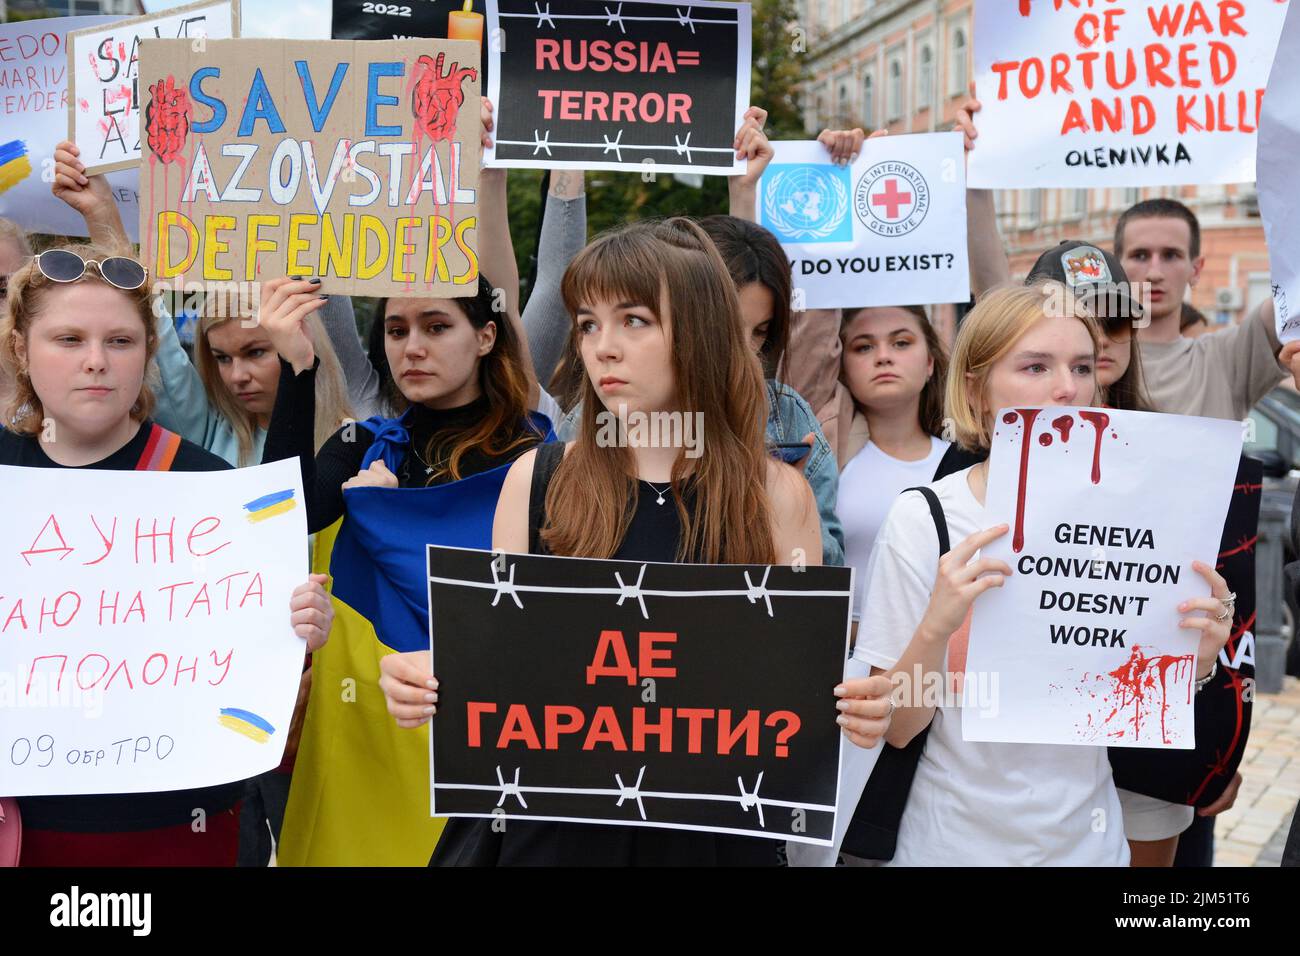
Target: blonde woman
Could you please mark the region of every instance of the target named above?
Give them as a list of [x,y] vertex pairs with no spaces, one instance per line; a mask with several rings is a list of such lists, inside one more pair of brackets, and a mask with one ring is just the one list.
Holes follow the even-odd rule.
[[[906,697],[900,701],[885,740],[899,748],[930,728],[899,829],[896,853],[890,865],[1055,865],[1124,866],[1130,862],[1120,806],[1105,747],[964,742],[959,711],[956,707],[937,707]],[[952,550],[940,558],[936,520],[923,494],[909,491],[897,499],[878,537],[867,570],[868,601],[860,622],[854,656],[887,676],[937,673],[948,683],[964,670],[971,608],[982,592],[1002,585],[1012,569],[999,560],[975,557],[981,548],[1008,532],[1005,524],[993,526],[986,510],[987,460],[928,485],[940,503]],[[1082,312],[1060,314],[1047,309],[1042,288],[1012,287],[992,291],[964,320],[954,345],[946,393],[946,415],[952,420],[956,441],[969,452],[988,452],[994,414],[1008,406],[1088,405],[1097,401],[1096,361],[1098,330],[1092,317]],[[1214,619],[1225,611],[1226,584],[1210,565],[1193,562],[1193,568],[1210,586],[1212,597],[1191,599],[1180,606],[1182,627],[1201,630],[1197,679],[1205,678],[1229,636],[1229,624]],[[1091,825],[1098,809],[1117,824],[1097,830]]]

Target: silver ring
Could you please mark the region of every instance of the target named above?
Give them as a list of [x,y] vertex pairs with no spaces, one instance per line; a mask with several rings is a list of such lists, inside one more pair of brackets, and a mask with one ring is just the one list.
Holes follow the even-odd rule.
[[1215,621],[1221,623],[1228,621],[1233,617],[1233,609],[1229,606],[1225,606],[1224,613],[1214,618]]

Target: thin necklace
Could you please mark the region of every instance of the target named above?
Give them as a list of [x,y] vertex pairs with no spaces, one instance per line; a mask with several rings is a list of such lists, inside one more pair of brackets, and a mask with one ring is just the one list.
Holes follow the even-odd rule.
[[434,468],[425,461],[416,449],[414,440],[411,443],[411,450],[412,452],[420,463],[425,466],[425,470],[426,476],[433,474]]
[[664,494],[668,492],[672,487],[671,482],[662,489],[657,488],[654,484],[644,479],[639,479],[653,489],[657,494],[656,504],[662,506],[665,502]]

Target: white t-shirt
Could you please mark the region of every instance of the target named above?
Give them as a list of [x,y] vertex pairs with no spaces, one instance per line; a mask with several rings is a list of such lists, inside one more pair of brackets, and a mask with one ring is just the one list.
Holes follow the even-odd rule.
[[[967,742],[962,739],[960,707],[937,707],[901,823],[896,854],[890,865],[917,866],[1125,866],[1130,862],[1121,810],[1105,747]],[[878,536],[866,573],[870,603],[861,621],[853,656],[875,667],[890,669],[905,652],[928,604],[938,565],[938,540],[931,513],[921,493],[913,492],[898,497]],[[994,523],[968,487],[969,468],[932,483],[946,514],[951,546]],[[965,657],[955,636],[947,652]]]
[[904,461],[888,455],[872,442],[868,442],[845,466],[839,477],[836,510],[843,526],[845,545],[845,564],[855,569],[855,589],[853,619],[858,621],[863,605],[866,566],[877,535],[894,500],[905,489],[931,483],[937,468],[950,443],[931,436],[931,450],[925,458],[917,461]]

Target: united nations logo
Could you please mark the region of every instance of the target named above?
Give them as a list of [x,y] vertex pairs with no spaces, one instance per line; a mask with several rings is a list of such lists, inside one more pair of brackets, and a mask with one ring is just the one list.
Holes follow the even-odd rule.
[[874,234],[890,237],[906,235],[916,229],[927,216],[930,200],[928,183],[918,170],[908,164],[896,161],[883,161],[870,167],[859,180],[854,196],[854,210],[859,221]]
[[848,170],[832,166],[804,165],[773,165],[763,178],[762,203],[763,225],[775,234],[779,241],[808,243],[853,241],[852,224],[848,217],[849,183]]

